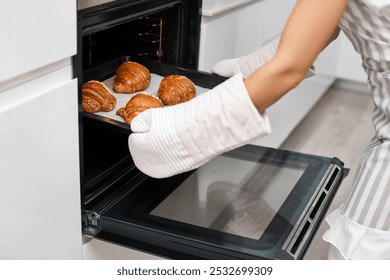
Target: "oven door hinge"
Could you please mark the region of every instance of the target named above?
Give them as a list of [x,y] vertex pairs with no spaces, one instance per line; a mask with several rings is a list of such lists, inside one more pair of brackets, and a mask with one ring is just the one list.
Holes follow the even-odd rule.
[[100,231],[98,228],[98,221],[100,217],[101,216],[97,213],[92,211],[84,210],[83,209],[82,216],[82,226],[83,234],[92,236],[96,236],[99,231]]

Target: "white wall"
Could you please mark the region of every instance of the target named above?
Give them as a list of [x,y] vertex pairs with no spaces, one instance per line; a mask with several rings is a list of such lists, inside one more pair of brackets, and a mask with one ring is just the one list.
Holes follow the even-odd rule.
[[353,82],[366,83],[366,75],[363,69],[361,64],[362,64],[360,55],[355,51],[351,43],[345,35],[341,31],[339,38],[336,40],[339,40],[339,58],[336,71],[337,78],[342,79]]

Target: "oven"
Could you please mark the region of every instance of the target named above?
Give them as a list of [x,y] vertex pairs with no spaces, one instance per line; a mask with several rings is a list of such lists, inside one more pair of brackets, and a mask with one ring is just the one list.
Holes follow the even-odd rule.
[[[136,61],[147,67],[152,74],[152,81],[147,91],[155,92],[159,82],[165,76],[171,74],[185,75],[195,83],[199,95],[225,80],[220,77],[196,70],[199,50],[201,0],[103,0],[87,1],[79,0],[78,21],[78,52],[74,62],[74,70],[79,83],[81,194],[83,235],[96,239],[171,259],[302,259],[317,231],[331,202],[348,170],[338,158],[331,158],[251,145],[247,145],[216,157],[196,170],[164,179],[149,178],[135,167],[128,149],[127,139],[131,132],[130,126],[113,113],[82,113],[81,98],[81,85],[90,80],[100,80],[110,87],[117,67],[124,61]],[[117,94],[118,106],[124,106],[131,96]]]

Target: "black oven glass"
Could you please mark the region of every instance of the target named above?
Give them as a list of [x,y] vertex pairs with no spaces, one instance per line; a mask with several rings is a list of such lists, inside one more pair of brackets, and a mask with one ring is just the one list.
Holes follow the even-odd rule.
[[187,179],[149,213],[153,215],[189,224],[257,240],[260,238],[288,196],[303,174],[308,165],[304,163],[291,165],[280,163],[276,164],[248,161],[243,159],[230,157],[219,157],[201,167]]
[[[100,231],[96,237],[106,239],[107,233],[138,242],[188,254],[196,258],[292,259],[302,257],[311,241],[344,175],[342,164],[338,159],[311,155],[250,145],[245,146],[216,157],[195,171],[163,179],[156,179],[145,176],[134,184],[132,190],[101,211],[99,215]],[[130,241],[130,247],[135,245]],[[162,253],[157,249],[156,254]]]

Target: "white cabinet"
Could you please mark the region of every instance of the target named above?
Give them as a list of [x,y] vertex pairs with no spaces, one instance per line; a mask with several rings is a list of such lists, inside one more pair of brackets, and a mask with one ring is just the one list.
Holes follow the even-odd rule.
[[[69,80],[70,66],[0,93],[0,171],[0,212],[2,216],[0,224],[0,259],[64,259],[81,258],[80,198],[79,175],[77,88],[77,80]],[[63,78],[63,82],[52,83]]]
[[224,59],[233,58],[248,54],[257,49],[279,35],[288,18],[295,1],[275,0],[208,0],[203,0],[200,47],[199,68],[200,70],[209,72],[214,64]]
[[76,1],[25,0],[19,1],[5,0],[0,2],[0,168],[0,212],[2,216],[0,222],[0,259],[82,259],[79,158],[77,80],[73,78],[71,57],[76,54]]
[[201,32],[199,63],[199,70],[205,71],[209,72],[214,64],[224,59],[237,57],[248,53],[258,48],[263,43],[265,2],[264,0],[250,1],[217,1],[209,0],[203,2]]
[[279,35],[283,29],[294,6],[297,0],[265,0],[266,4],[265,9],[267,10],[264,14],[264,32],[263,36],[264,38],[264,42],[268,42],[273,38]]
[[133,260],[160,260],[164,259],[164,258],[148,253],[133,249],[128,248],[96,239],[89,239],[88,237],[84,237],[83,244],[83,260],[102,260],[100,259],[108,260],[126,260],[124,259]]
[[9,0],[1,0],[0,5],[0,83],[4,81],[71,56],[76,53],[76,1],[28,0],[17,1]]

